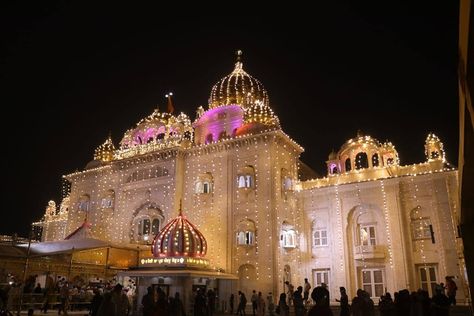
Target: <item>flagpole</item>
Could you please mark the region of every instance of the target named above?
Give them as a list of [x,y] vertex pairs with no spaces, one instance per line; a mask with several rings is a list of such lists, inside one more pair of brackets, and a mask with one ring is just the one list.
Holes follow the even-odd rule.
[[23,298],[25,286],[27,272],[29,264],[29,260],[31,247],[32,235],[32,229],[30,229],[29,235],[27,252],[26,256],[25,265],[23,273],[22,283],[23,287],[21,290],[19,303],[17,311],[17,315],[20,315],[21,311],[22,304],[23,302]]

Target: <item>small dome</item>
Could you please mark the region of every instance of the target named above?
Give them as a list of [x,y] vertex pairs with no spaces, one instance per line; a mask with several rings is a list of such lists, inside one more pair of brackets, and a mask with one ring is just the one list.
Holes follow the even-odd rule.
[[328,158],[329,162],[331,160],[337,160],[337,154],[334,150],[333,148],[330,154],[329,154]]
[[243,65],[241,61],[241,57],[242,51],[237,51],[237,61],[234,70],[228,75],[217,82],[212,88],[209,103],[209,107],[210,109],[222,106],[237,104],[245,108],[257,101],[261,101],[265,105],[269,106],[269,98],[267,92],[261,83],[243,70]]
[[339,156],[343,155],[343,153],[348,151],[349,150],[353,150],[360,151],[360,149],[364,149],[364,151],[366,151],[370,149],[374,151],[378,151],[381,146],[381,144],[378,140],[371,137],[372,136],[365,135],[367,136],[362,135],[360,131],[358,131],[357,136],[357,137],[350,139],[343,145],[339,151]]
[[114,156],[115,148],[110,135],[105,142],[103,144],[96,148],[94,155],[94,160],[104,162],[109,162],[113,160]]
[[165,112],[161,112],[157,109],[151,114],[138,122],[135,128],[126,131],[120,143],[120,147],[122,150],[132,148],[143,145],[149,145],[160,144],[165,147],[170,147],[175,146],[180,143],[181,140],[185,138],[191,139],[193,132],[191,121],[187,115],[183,113],[181,113],[177,116]]
[[279,121],[277,117],[269,106],[264,104],[262,101],[256,101],[255,103],[244,109],[244,124],[251,123],[259,123],[264,125],[271,126],[279,125]]
[[186,218],[182,213],[181,208],[178,217],[169,222],[156,236],[153,243],[152,250],[154,257],[179,257],[183,256],[192,257],[204,257],[207,251],[207,243],[201,232],[190,222]]

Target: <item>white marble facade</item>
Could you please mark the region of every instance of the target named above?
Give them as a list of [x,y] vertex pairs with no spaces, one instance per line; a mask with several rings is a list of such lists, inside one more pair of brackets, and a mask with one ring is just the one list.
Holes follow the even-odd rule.
[[96,150],[95,159],[82,171],[63,176],[72,184],[70,194],[56,214],[49,212],[42,221],[34,224],[43,227],[43,241],[63,239],[87,221],[95,238],[134,248],[139,246],[147,252],[156,233],[170,220],[176,217],[181,199],[184,214],[206,236],[208,247],[207,257],[213,267],[240,277],[233,290],[281,293],[286,279],[296,286],[302,284],[307,277],[312,285],[327,283],[332,299],[339,296],[339,286],[345,286],[352,297],[358,288],[364,288],[374,296],[406,288],[413,290],[423,287],[431,292],[433,283],[444,282],[444,276],[455,275],[459,290],[458,298],[463,300],[466,283],[461,240],[458,235],[457,172],[445,159],[443,145],[435,135],[429,134],[425,145],[426,161],[414,165],[400,166],[397,152],[391,143],[382,144],[369,136],[359,135],[345,143],[338,152],[329,154],[327,176],[306,180],[299,158],[304,149],[282,131],[278,119],[271,110],[268,95],[259,81],[244,72],[241,61],[237,61],[234,71],[219,81],[212,90],[208,111],[200,108],[193,124],[184,113],[177,116],[157,111],[138,123],[135,129],[127,130],[117,150],[110,139]]

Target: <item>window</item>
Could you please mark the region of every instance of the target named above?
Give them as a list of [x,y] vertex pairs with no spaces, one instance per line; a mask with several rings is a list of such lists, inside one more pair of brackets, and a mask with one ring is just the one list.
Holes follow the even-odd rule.
[[195,193],[198,194],[208,194],[213,192],[213,178],[211,173],[205,173],[198,176],[195,187]]
[[101,207],[104,208],[111,208],[112,206],[112,200],[108,198],[103,198],[101,202]]
[[254,243],[254,232],[250,231],[239,231],[237,235],[237,244],[240,245],[253,245]]
[[238,178],[238,188],[249,188],[253,187],[253,180],[252,175],[240,175]]
[[284,230],[282,233],[281,238],[282,246],[286,248],[295,248],[296,246],[296,232],[292,229],[288,229],[290,230]]
[[313,245],[316,246],[327,246],[328,244],[327,230],[325,229],[317,229],[319,230],[315,230],[313,234]]
[[160,225],[164,220],[162,212],[157,208],[153,206],[147,206],[149,207],[144,207],[134,212],[137,214],[134,218],[132,222],[130,234],[130,241],[134,243],[145,244],[149,244],[153,241],[155,236],[159,233],[160,229]]
[[373,225],[360,225],[360,245],[365,246],[375,246],[376,244],[376,239],[375,226]]
[[368,158],[366,153],[365,152],[361,152],[357,154],[355,160],[355,167],[356,171],[358,169],[368,168]]
[[237,245],[244,245],[251,246],[255,244],[255,236],[256,228],[255,224],[252,220],[248,219],[241,220],[237,227],[237,235],[236,233],[237,241],[236,239]]
[[115,195],[114,190],[108,190],[103,198],[102,197],[101,204],[101,208],[113,208],[114,200]]
[[237,177],[237,187],[240,188],[253,188],[255,185],[255,181],[254,183],[255,177],[255,171],[253,167],[249,165],[244,167],[239,170]]
[[372,160],[372,166],[375,167],[379,166],[379,157],[377,153],[375,153],[374,155],[373,153]]
[[89,211],[90,203],[90,198],[88,194],[83,194],[85,195],[82,195],[79,201],[78,207],[79,211],[87,212]]
[[419,273],[421,288],[426,291],[428,292],[430,297],[435,294],[435,288],[437,284],[436,270],[436,266],[420,266],[418,269]]
[[160,222],[159,219],[155,218],[154,220],[153,218],[152,225],[152,233],[153,235],[157,235],[159,231],[159,226]]
[[213,134],[211,133],[206,136],[205,144],[208,144],[213,142]]
[[433,159],[438,159],[439,157],[440,156],[438,151],[432,151],[430,155],[430,158]]
[[423,219],[418,219],[412,220],[413,239],[417,240],[426,239],[431,239],[431,222],[429,218],[421,218]]
[[229,137],[228,136],[227,134],[226,131],[222,131],[219,135],[219,140]]
[[314,287],[321,286],[324,284],[326,285],[328,290],[329,290],[329,278],[330,270],[328,269],[320,269],[316,270],[313,270],[313,285]]
[[345,171],[347,172],[351,170],[351,163],[350,158],[347,158],[345,161]]
[[138,235],[140,236],[144,235],[148,235],[150,232],[150,220],[148,219],[143,219],[138,222]]
[[362,277],[362,289],[368,293],[371,298],[378,298],[384,294],[384,290],[385,286],[384,282],[383,269],[361,269]]

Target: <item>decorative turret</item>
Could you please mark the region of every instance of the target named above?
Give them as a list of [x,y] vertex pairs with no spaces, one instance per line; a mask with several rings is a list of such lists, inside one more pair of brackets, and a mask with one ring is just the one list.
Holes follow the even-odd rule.
[[437,136],[433,133],[429,133],[425,141],[425,154],[428,162],[435,161],[440,161],[444,162],[446,161],[445,157],[445,153],[443,144]]
[[204,257],[207,251],[207,243],[201,232],[190,222],[186,218],[182,213],[181,207],[180,205],[179,215],[168,223],[156,236],[153,243],[152,250],[154,257],[188,257],[199,258]]
[[328,175],[331,175],[340,173],[341,169],[340,162],[336,153],[333,148],[330,154],[329,153],[328,159],[326,162],[328,170]]
[[104,162],[109,162],[113,160],[114,158],[115,147],[111,138],[111,134],[103,144],[96,148],[94,155],[94,160]]
[[382,162],[384,166],[395,165],[399,165],[400,162],[397,150],[396,150],[394,145],[390,142],[387,141],[382,144],[381,151]]
[[56,216],[57,207],[55,201],[51,200],[48,203],[48,204],[45,211],[45,219],[46,221],[50,220],[54,217]]
[[[120,150],[117,151],[115,158],[120,159],[168,148],[183,146],[188,146],[189,142],[193,140],[193,129],[191,125],[191,121],[187,115],[182,112],[176,116],[167,112],[161,112],[156,108],[153,113],[138,122],[136,127],[125,132],[124,136],[120,143]],[[169,102],[168,107],[171,112],[175,110]],[[167,95],[168,99],[171,97]]]

